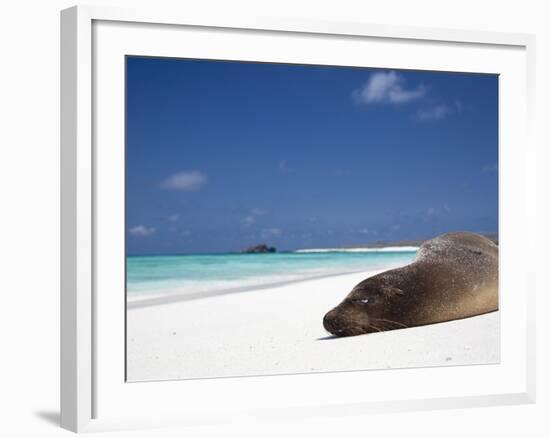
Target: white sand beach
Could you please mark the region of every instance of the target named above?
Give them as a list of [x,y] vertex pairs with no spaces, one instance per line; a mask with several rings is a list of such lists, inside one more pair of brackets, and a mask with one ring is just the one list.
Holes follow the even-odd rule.
[[499,361],[499,312],[451,322],[345,338],[334,338],[323,329],[322,320],[325,313],[340,302],[356,283],[378,272],[363,272],[304,281],[265,289],[226,294],[182,301],[170,300],[137,307],[129,306],[127,314],[127,376],[129,381],[159,380],[317,372],[450,365],[495,363]]

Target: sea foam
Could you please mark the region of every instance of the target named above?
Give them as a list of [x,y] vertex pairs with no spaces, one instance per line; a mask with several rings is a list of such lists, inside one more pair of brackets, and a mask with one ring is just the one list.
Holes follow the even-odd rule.
[[366,252],[415,252],[420,248],[416,246],[396,246],[392,247],[368,248],[332,248],[304,249],[300,249],[293,252],[300,253],[318,253],[341,252],[359,253]]

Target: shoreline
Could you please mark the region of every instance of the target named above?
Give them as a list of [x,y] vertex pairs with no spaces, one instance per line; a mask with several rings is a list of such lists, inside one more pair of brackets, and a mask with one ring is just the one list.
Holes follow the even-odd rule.
[[160,253],[143,254],[137,253],[125,255],[128,258],[154,258],[192,256],[219,256],[242,255],[278,255],[301,254],[313,253],[336,252],[405,252],[416,252],[419,248],[421,244],[396,244],[394,245],[377,246],[361,245],[345,247],[322,247],[302,248],[278,250],[274,252],[269,252],[249,253],[240,251],[218,252],[197,252],[181,253],[177,252],[168,254]]
[[390,269],[394,269],[403,266],[402,264],[395,264],[386,266],[380,269],[368,271],[361,270],[324,274],[314,276],[263,284],[231,288],[209,292],[179,293],[164,294],[162,296],[128,300],[128,293],[126,299],[126,306],[127,310],[173,303],[189,301],[212,297],[258,291],[277,288],[305,282],[313,280],[318,280],[361,273],[367,278],[373,276]]

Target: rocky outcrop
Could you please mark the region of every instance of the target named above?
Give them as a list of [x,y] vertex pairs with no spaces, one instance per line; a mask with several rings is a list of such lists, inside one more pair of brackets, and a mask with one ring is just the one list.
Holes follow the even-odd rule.
[[260,244],[246,248],[241,251],[241,253],[257,254],[264,253],[274,253],[276,252],[276,248],[272,247],[267,246],[269,245],[263,244]]

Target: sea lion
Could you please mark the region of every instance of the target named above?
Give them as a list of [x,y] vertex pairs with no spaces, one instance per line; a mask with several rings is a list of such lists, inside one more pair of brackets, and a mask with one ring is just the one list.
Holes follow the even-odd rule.
[[325,330],[337,336],[351,336],[369,333],[424,325],[465,318],[498,310],[498,246],[485,237],[478,234],[466,232],[453,232],[438,236],[421,245],[413,262],[403,267],[390,270],[366,279],[356,285],[341,303],[325,315],[323,322]]

